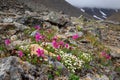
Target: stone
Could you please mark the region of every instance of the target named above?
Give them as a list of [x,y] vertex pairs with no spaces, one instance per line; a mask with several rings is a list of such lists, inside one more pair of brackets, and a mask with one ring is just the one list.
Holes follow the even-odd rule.
[[[0,80],[46,80],[47,79],[47,77],[46,72],[48,72],[44,70],[48,70],[47,69],[46,65],[40,67],[36,67],[36,66],[31,64],[27,62],[23,62],[20,58],[13,56],[9,56],[11,57],[7,57],[3,59],[0,59]],[[35,76],[36,74],[37,76],[38,77]],[[44,79],[45,77],[46,79]]]
[[64,34],[68,37],[74,36],[72,35],[78,34],[79,37],[82,37],[84,35],[83,32],[68,32]]
[[27,29],[30,28],[22,24],[15,22],[14,23],[15,27],[19,30],[24,31],[22,30]]
[[63,35],[58,34],[57,33],[57,37],[60,39],[65,39],[69,36],[62,34]]
[[31,36],[35,36],[37,32],[37,30],[33,31],[30,35]]
[[61,68],[61,69],[65,69],[66,67],[61,63],[57,61],[53,62],[52,65],[58,69]]
[[51,28],[53,26],[48,22],[43,22],[43,27],[47,29],[47,28]]
[[11,18],[6,18],[2,21],[5,23],[12,23],[13,21],[13,19]]
[[16,46],[21,46],[28,45],[32,42],[28,39],[23,41],[19,40],[15,40],[13,41],[7,46],[5,47],[9,50],[12,50],[16,48]]
[[63,75],[67,77],[69,76],[69,71],[68,70],[61,62],[57,61],[49,61],[49,64],[51,64],[55,70],[60,70],[61,71],[61,75]]
[[76,29],[72,28],[68,31],[71,32],[75,32],[75,30]]
[[17,41],[14,41],[10,44],[15,47],[16,46],[22,45],[23,43],[23,41],[19,40],[15,40]]
[[111,50],[110,55],[111,53],[111,56],[120,58],[120,48],[112,46],[105,46],[107,47]]
[[11,39],[9,40],[14,41],[18,39],[17,36],[18,35],[14,35],[9,38]]
[[13,35],[16,33],[16,30],[10,30],[9,29],[8,34]]
[[[1,80],[9,80],[9,79],[12,79],[12,80],[22,80],[22,78],[20,77],[20,72],[22,72],[21,68],[15,67],[15,66],[18,66],[18,61],[19,59],[15,57],[9,57],[9,58],[0,59],[0,78]],[[19,72],[19,71],[21,71]]]
[[79,80],[109,80],[109,79],[106,75],[102,75],[94,74],[95,75],[91,74],[88,73],[86,76],[88,76],[82,79]]
[[55,79],[53,80],[69,80],[67,76],[64,76],[60,77],[55,77]]
[[25,21],[29,19],[28,18],[27,16],[23,16],[18,18],[17,17],[16,22],[21,24],[25,24]]
[[67,22],[68,22],[69,19],[64,15],[58,13],[52,12],[50,12],[47,16],[43,16],[42,19],[48,21],[52,21],[50,22],[56,23],[62,25],[63,25]]

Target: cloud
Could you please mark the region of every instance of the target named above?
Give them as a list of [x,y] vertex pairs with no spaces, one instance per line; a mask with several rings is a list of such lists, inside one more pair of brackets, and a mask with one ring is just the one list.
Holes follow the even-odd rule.
[[88,7],[95,8],[93,7],[100,8],[105,8],[116,9],[120,9],[120,0],[65,0],[74,6],[79,7]]

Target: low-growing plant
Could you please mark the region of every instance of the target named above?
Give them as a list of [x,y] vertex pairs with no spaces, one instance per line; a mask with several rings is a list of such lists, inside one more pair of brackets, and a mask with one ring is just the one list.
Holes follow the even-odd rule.
[[3,45],[0,46],[0,51],[4,51],[5,49]]
[[83,68],[85,64],[89,64],[89,63],[92,59],[91,55],[90,54],[81,52],[77,58],[75,55],[68,53],[64,53],[63,51],[61,55],[62,59],[61,61],[69,70],[70,71],[74,73],[76,71],[74,70],[78,70],[82,69],[82,66]]
[[70,74],[69,79],[70,80],[79,80],[80,79],[79,76],[78,76],[74,74]]
[[[31,38],[31,44],[39,44],[37,45],[43,48],[42,50],[40,49],[36,50],[36,52],[33,56],[30,50],[30,43],[29,45],[17,46],[16,49],[18,51],[14,51],[18,54],[14,54],[15,56],[19,56],[21,59],[29,62],[36,65],[40,65],[43,63],[49,64],[50,61],[58,61],[62,63],[71,73],[73,73],[75,74],[71,74],[69,80],[79,80],[79,78],[75,73],[77,73],[77,69],[79,71],[81,71],[81,69],[90,69],[90,67],[89,65],[92,60],[94,60],[91,54],[92,51],[87,53],[83,51],[79,50],[81,49],[79,48],[82,47],[77,44],[80,43],[82,44],[81,39],[86,40],[86,42],[85,43],[92,46],[93,50],[94,48],[96,49],[92,52],[96,53],[94,56],[96,59],[96,61],[101,67],[101,64],[105,66],[111,64],[111,56],[108,54],[102,54],[102,56],[101,57],[98,53],[103,50],[105,50],[105,48],[101,42],[99,41],[98,36],[87,34],[90,32],[85,31],[83,36],[81,38],[77,33],[78,31],[82,31],[82,29],[81,27],[77,25],[76,28],[77,32],[71,36],[67,37],[69,38],[64,38],[68,41],[66,41],[58,35],[57,37],[58,28],[54,29],[55,27],[50,29],[46,29],[43,27],[41,27],[38,25],[35,26],[31,28],[27,29],[24,30],[24,34],[28,37],[26,38]],[[53,80],[54,76],[60,76],[61,74],[61,69],[54,69],[52,66],[51,71],[53,73],[49,73],[48,76],[51,80],[52,78]],[[5,46],[8,46],[9,48],[9,43],[10,45],[12,41],[9,40],[11,39],[6,39],[5,42]],[[85,21],[85,24],[83,19],[83,24],[87,25],[88,22],[90,26],[96,23]],[[4,51],[4,46],[1,45],[0,48],[1,51]],[[54,57],[49,55],[49,53],[52,53],[56,55]],[[44,51],[49,52],[46,54],[44,54]],[[44,59],[46,57],[47,59],[46,63]],[[116,70],[120,70],[119,68],[116,68]],[[98,59],[99,61],[98,63],[97,61]],[[33,54],[35,52],[34,50]],[[46,45],[41,45],[44,44]],[[100,61],[100,65],[99,63]]]

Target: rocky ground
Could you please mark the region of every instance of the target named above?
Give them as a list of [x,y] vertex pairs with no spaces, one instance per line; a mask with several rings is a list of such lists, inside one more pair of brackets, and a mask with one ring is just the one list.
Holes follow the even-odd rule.
[[[56,12],[51,11],[35,12],[33,11],[29,8],[16,2],[13,4],[17,4],[16,6],[14,5],[14,6],[10,4],[5,3],[3,4],[4,0],[3,1],[1,0],[0,3],[4,5],[0,5],[0,60],[0,80],[120,80],[120,36],[119,25],[112,27],[108,24],[106,23],[102,23],[98,21],[87,19],[82,16],[78,17],[80,18],[72,17]],[[42,49],[44,52],[44,57],[39,55],[40,56],[35,56],[39,54],[36,53],[37,49]],[[58,39],[59,44],[57,44],[57,41],[54,45],[53,39]],[[42,34],[37,37],[37,33],[38,33]],[[39,41],[35,40],[37,39],[42,39]],[[63,44],[65,44],[65,48],[63,48]],[[73,64],[77,62],[80,64]],[[74,69],[73,69],[69,67],[74,67]],[[70,63],[72,64],[67,64]]]

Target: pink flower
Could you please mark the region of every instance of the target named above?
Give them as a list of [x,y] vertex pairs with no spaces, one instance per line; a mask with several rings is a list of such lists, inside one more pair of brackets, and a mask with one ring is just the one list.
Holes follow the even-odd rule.
[[105,57],[107,55],[105,54],[107,53],[103,52],[100,54]]
[[41,28],[39,27],[41,26],[37,25],[36,24],[35,29],[39,30]]
[[43,40],[43,36],[39,33],[36,33],[35,38],[37,42],[41,40],[42,38]]
[[56,39],[53,39],[52,44],[53,47],[59,49],[57,48],[64,47],[64,42],[63,41],[57,42]]
[[100,54],[108,60],[111,59],[111,56],[105,52],[103,52]]
[[64,46],[64,42],[62,41],[60,41],[59,44],[60,46]]
[[58,62],[59,61],[61,60],[61,56],[59,54],[57,57]]
[[69,44],[65,44],[65,48],[69,49],[67,48],[69,48]]
[[52,44],[53,47],[58,49],[60,47],[59,43],[54,40],[53,39]]
[[80,35],[76,34],[72,36],[72,39],[76,40],[77,38],[78,40],[79,36]]
[[9,45],[11,43],[10,40],[11,39],[6,39],[5,41],[5,45]]
[[24,56],[23,55],[23,52],[22,51],[18,51],[19,58],[20,57]]
[[44,50],[39,49],[35,51],[37,52],[37,55],[39,57],[44,57],[45,55],[44,54]]
[[106,57],[107,60],[110,60],[111,58],[111,56],[107,54]]
[[56,41],[58,38],[57,36],[54,36],[53,39],[54,40]]

